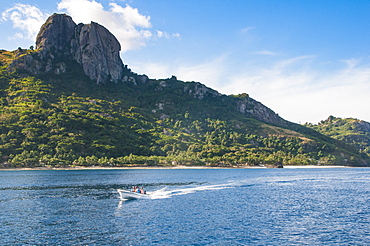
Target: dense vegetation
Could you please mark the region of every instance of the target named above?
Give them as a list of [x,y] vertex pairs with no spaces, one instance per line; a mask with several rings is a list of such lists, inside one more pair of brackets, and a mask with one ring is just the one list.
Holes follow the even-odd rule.
[[[308,128],[291,123],[287,128],[270,125],[236,112],[232,96],[206,97],[200,100],[184,92],[184,86],[195,87],[200,83],[179,81],[174,77],[163,80],[151,80],[144,84],[127,82],[120,84],[109,83],[98,85],[86,77],[79,65],[67,60],[63,61],[71,68],[61,75],[56,75],[52,72],[35,77],[21,71],[14,71],[7,69],[15,52],[0,51],[0,158],[3,166],[20,167],[29,167],[44,166],[55,167],[75,165],[79,166],[168,165],[178,164],[189,165],[234,166],[239,165],[305,165],[309,164],[332,165],[366,165],[367,156],[358,152],[356,148],[334,139],[322,135]],[[131,76],[136,76],[128,70]],[[246,95],[233,96],[241,97]]]
[[327,119],[320,122],[316,125],[310,124],[305,125],[323,134],[331,137],[345,142],[354,146],[360,150],[360,152],[370,156],[370,123],[360,120],[352,118],[348,118],[344,119],[332,116]]

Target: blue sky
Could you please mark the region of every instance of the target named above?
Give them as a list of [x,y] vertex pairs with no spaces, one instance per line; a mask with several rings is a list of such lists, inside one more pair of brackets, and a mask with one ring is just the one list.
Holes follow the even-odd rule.
[[151,78],[167,78],[173,75],[184,81],[198,81],[225,94],[247,93],[252,97],[269,107],[285,119],[299,123],[311,122],[316,123],[332,115],[339,117],[351,117],[370,121],[370,37],[370,1],[337,0],[333,1],[298,0],[178,0],[174,1],[166,0],[59,0],[55,1],[1,0],[0,7],[0,27],[2,35],[0,42],[0,49],[14,50],[19,47],[28,47],[34,44],[37,31],[51,13],[68,13],[76,23],[95,21],[107,27],[120,41],[122,48],[122,60],[134,71],[141,74],[146,74]]

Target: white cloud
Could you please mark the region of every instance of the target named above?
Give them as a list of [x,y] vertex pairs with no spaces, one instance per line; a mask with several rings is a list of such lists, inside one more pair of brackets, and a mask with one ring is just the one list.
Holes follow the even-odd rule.
[[44,23],[48,16],[48,14],[44,13],[39,9],[35,6],[33,6],[26,4],[20,4],[20,3],[13,5],[15,6],[6,10],[2,13],[2,21],[13,21],[13,27],[21,30],[21,32],[16,33],[14,37],[11,37],[11,39],[26,39],[34,41],[39,30],[42,24]]
[[122,50],[124,52],[128,50],[138,49],[139,48],[146,45],[146,41],[152,37],[152,32],[148,29],[151,28],[150,16],[146,16],[139,13],[138,9],[133,8],[130,6],[123,7],[115,3],[109,3],[109,10],[104,9],[102,4],[93,0],[62,0],[58,5],[59,10],[65,10],[73,19],[77,23],[89,23],[93,21],[105,26],[108,30],[114,34],[121,44]]
[[168,39],[170,37],[168,33],[162,31],[156,30],[157,34],[156,36],[159,38],[162,38],[163,37]]
[[123,7],[115,3],[110,3],[108,10],[104,8],[102,4],[93,0],[62,0],[58,5],[59,10],[65,10],[73,19],[77,23],[90,23],[90,21],[96,22],[106,27],[109,31],[113,33],[119,41],[121,45],[122,52],[130,50],[138,49],[146,45],[147,41],[153,38],[166,38],[177,37],[178,34],[171,35],[163,31],[158,31],[154,35],[151,30],[152,25],[150,21],[150,16],[146,16],[139,13],[138,9],[132,7],[127,4]]

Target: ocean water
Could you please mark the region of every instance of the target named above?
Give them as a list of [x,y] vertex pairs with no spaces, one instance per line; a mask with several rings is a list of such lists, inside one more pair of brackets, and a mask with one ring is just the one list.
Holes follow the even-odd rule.
[[[370,245],[370,168],[324,168],[322,169],[204,169],[140,170],[93,170],[53,171],[0,171],[0,245]],[[129,188],[134,185],[145,186],[149,194],[148,199],[121,201],[116,189]]]

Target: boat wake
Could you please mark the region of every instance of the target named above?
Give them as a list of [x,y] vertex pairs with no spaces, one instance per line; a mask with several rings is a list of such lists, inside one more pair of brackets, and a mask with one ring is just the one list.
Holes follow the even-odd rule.
[[[202,191],[206,191],[219,190],[234,188],[239,187],[247,187],[255,185],[255,180],[253,181],[249,179],[247,180],[230,181],[226,183],[209,185],[185,185],[181,187],[177,186],[178,187],[169,186],[153,191],[147,191],[146,199],[165,199],[170,198],[175,196],[179,196]],[[123,199],[123,197],[120,197],[121,203],[124,201],[130,200],[132,199]]]
[[174,196],[184,195],[197,192],[199,191],[218,190],[230,188],[233,188],[235,185],[231,183],[227,183],[229,184],[210,185],[206,185],[193,187],[183,188],[174,189],[170,189],[167,187],[165,187],[159,190],[151,192],[148,192],[150,199],[163,199],[170,198]]

